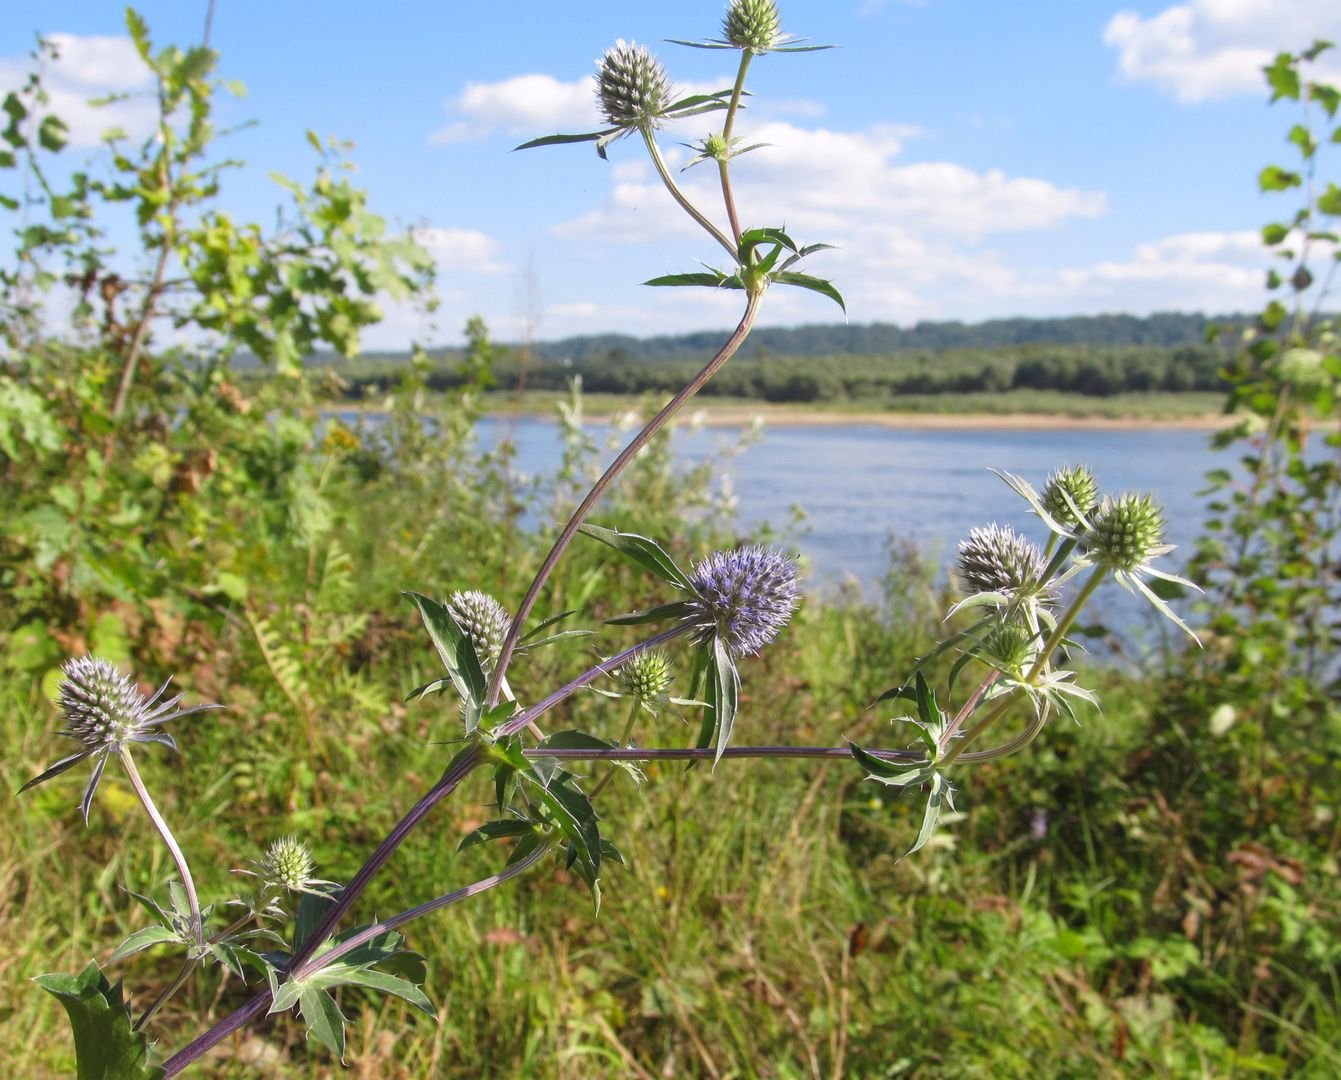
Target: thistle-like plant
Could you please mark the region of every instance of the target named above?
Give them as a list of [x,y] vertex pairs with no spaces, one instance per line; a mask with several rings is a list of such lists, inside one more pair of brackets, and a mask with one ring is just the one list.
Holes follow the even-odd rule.
[[[605,128],[584,134],[546,136],[525,147],[592,141],[603,159],[612,141],[636,133],[670,196],[729,255],[730,268],[655,278],[649,285],[730,288],[745,293],[741,321],[716,354],[627,444],[572,512],[513,613],[485,591],[455,592],[442,602],[409,592],[444,673],[412,693],[415,700],[450,695],[460,707],[454,752],[437,782],[409,809],[343,886],[318,877],[309,848],[296,836],[277,841],[240,873],[256,879],[257,890],[227,902],[242,912],[223,928],[211,924],[217,905],[200,906],[183,854],[148,796],[129,756],[133,742],[173,742],[158,729],[166,722],[210,707],[144,697],[127,677],[93,657],[68,663],[60,700],[68,736],[83,745],[24,786],[31,787],[90,757],[95,766],[81,806],[86,816],[108,757],[120,759],[173,856],[181,881],[169,883],[169,905],[145,899],[158,924],[137,932],[114,954],[116,959],[157,944],[186,948],[181,972],[133,1024],[120,992],[93,965],[78,977],[50,976],[44,983],[77,1018],[81,1074],[118,1077],[174,1076],[260,1015],[297,1009],[313,1038],[343,1056],[346,1019],[332,991],[341,987],[393,994],[431,1015],[422,958],[404,948],[400,930],[408,923],[497,887],[551,857],[587,886],[599,912],[602,875],[624,857],[607,836],[593,803],[613,772],[591,787],[577,763],[626,765],[657,759],[722,761],[756,757],[853,758],[874,781],[926,797],[912,852],[929,842],[951,802],[963,767],[1019,751],[1040,734],[1051,715],[1096,698],[1059,659],[1078,614],[1106,577],[1139,590],[1182,626],[1143,581],[1148,575],[1179,581],[1151,564],[1166,551],[1159,512],[1147,496],[1101,497],[1092,473],[1080,466],[1054,472],[1040,497],[1024,479],[1004,474],[1049,530],[1044,546],[999,525],[975,529],[960,547],[958,571],[969,593],[947,616],[969,620],[875,704],[899,703],[897,746],[733,746],[735,728],[750,729],[741,707],[741,671],[789,625],[800,603],[796,562],[779,550],[750,545],[705,554],[685,571],[656,539],[587,523],[589,512],[629,462],[741,347],[772,285],[803,287],[844,303],[833,284],[792,268],[825,245],[800,246],[778,226],[743,227],[730,176],[739,141],[734,131],[752,58],[815,49],[785,34],[773,0],[731,0],[718,39],[682,44],[739,52],[734,83],[718,93],[676,98],[667,72],[647,48],[620,40],[597,62],[596,99]],[[507,675],[519,654],[587,630],[547,633],[568,611],[528,626],[544,587],[579,531],[651,575],[666,596],[654,607],[607,620],[612,626],[641,627],[639,640],[593,664],[545,696],[513,695]],[[461,841],[462,849],[495,842],[509,845],[501,870],[400,912],[341,929],[353,907],[415,829],[477,772],[490,774],[495,814]],[[165,1001],[209,958],[239,977],[262,973],[248,1001],[151,1071],[144,1026]],[[656,134],[678,120],[720,113],[723,123],[698,146],[719,167],[723,222],[689,200],[666,168]],[[631,699],[623,733],[616,742],[576,729],[543,735],[536,722],[585,687]],[[697,737],[690,746],[639,746],[634,731],[663,701],[702,711]],[[688,652],[688,697],[670,697],[672,659],[680,648]],[[948,652],[956,657],[945,688],[928,681],[929,661]],[[971,749],[991,728],[1014,722],[1015,733],[987,749]],[[1087,568],[1091,573],[1071,596],[1065,586]],[[621,692],[595,686],[613,676]]]

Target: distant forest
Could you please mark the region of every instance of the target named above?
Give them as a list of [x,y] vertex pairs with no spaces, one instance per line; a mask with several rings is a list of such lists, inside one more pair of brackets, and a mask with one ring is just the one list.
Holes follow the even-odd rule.
[[[877,404],[896,395],[1009,391],[1013,389],[1053,390],[1099,396],[1133,392],[1174,392],[1223,389],[1218,371],[1225,358],[1224,347],[1207,344],[1208,327],[1247,324],[1246,318],[1169,313],[1142,317],[1115,315],[1045,319],[1003,319],[974,324],[955,322],[920,323],[908,329],[881,323],[859,326],[839,324],[754,330],[742,353],[703,390],[704,395],[782,402],[858,401]],[[590,335],[520,347],[493,344],[490,351],[493,374],[499,389],[561,390],[578,374],[588,392],[635,394],[678,390],[720,344],[724,335],[706,331],[673,336]],[[313,357],[312,363],[336,368],[344,379],[346,396],[356,399],[384,392],[401,376],[407,354],[367,353],[352,362]],[[462,383],[461,350],[433,351],[426,383],[433,389],[450,389]]]

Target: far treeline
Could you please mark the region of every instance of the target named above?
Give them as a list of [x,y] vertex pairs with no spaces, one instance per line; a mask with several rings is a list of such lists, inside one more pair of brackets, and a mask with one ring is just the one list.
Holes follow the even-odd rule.
[[[1019,389],[1060,391],[1098,397],[1135,392],[1222,391],[1227,387],[1220,374],[1225,348],[1207,342],[1211,326],[1233,327],[1249,321],[1233,316],[1213,319],[1193,314],[1162,313],[1143,318],[1123,315],[1045,319],[1009,319],[970,324],[956,322],[922,323],[907,329],[887,324],[813,326],[756,330],[745,350],[702,391],[703,395],[779,402],[882,401],[899,395],[999,392]],[[522,347],[490,345],[488,359],[497,386],[503,389],[562,390],[577,375],[588,392],[622,394],[669,393],[682,386],[710,353],[709,333],[641,339],[622,335],[596,335]],[[385,392],[400,378],[408,355],[368,353],[354,361],[313,360],[333,367],[344,378],[346,397],[358,399]],[[430,389],[451,390],[474,378],[475,365],[463,363],[460,349],[430,353],[424,379]]]

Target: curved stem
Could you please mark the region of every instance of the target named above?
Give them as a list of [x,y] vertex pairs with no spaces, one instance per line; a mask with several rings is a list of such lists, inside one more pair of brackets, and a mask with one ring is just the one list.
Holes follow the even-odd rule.
[[530,868],[550,849],[542,844],[533,852],[496,874],[489,876],[462,888],[438,897],[379,922],[354,935],[334,948],[311,958],[300,967],[292,970],[291,978],[303,978],[340,959],[369,941],[418,918],[494,888]]
[[197,946],[204,945],[204,933],[197,893],[186,859],[170,829],[158,810],[142,780],[128,748],[123,745],[119,751],[120,760],[140,801],[174,860],[185,891],[190,909],[193,937]]
[[551,708],[565,700],[578,690],[604,675],[609,675],[621,665],[640,653],[659,646],[687,633],[693,628],[690,624],[680,623],[628,648],[593,667],[537,703],[520,711],[498,729],[498,738],[507,737],[517,733]]
[[[604,761],[713,760],[717,755],[716,748],[613,747],[608,748],[552,749],[528,749],[522,752],[529,759],[547,758],[563,761]],[[776,745],[772,746],[730,746],[720,755],[724,758],[750,759],[759,758],[784,759],[852,759],[850,747]],[[880,759],[909,764],[927,764],[927,755],[920,751],[890,750],[881,749],[867,751]],[[999,754],[994,750],[962,754],[962,761],[969,762],[990,760]]]
[[[623,731],[617,745],[622,747],[628,744],[641,710],[641,700],[637,695],[633,695],[629,714]],[[617,771],[611,768],[598,782],[591,791],[588,798],[593,801],[608,785]]]
[[630,442],[591,489],[572,515],[550,550],[532,582],[513,620],[490,678],[487,700],[491,706],[497,703],[502,681],[526,622],[542,588],[552,573],[560,557],[595,503],[632,458],[703,385],[734,355],[749,333],[757,316],[762,294],[750,293],[746,309],[734,332],[722,348],[705,366]]
[[734,263],[738,258],[738,245],[731,240],[695,206],[685,196],[669,172],[653,135],[649,129],[642,129],[642,135],[650,157],[664,185],[680,207],[726,249]]
[[724,202],[733,237],[738,244],[742,232],[737,214],[729,175],[730,149],[734,123],[743,91],[744,82],[753,54],[750,49],[744,49],[742,53],[737,75],[724,123],[722,135],[726,156],[718,161],[719,175]]
[[[477,744],[458,756],[435,786],[418,801],[381,843],[346,887],[301,947],[296,950],[290,962],[291,969],[300,969],[314,954],[375,875],[415,827],[437,803],[452,793],[467,776],[486,759],[482,749]],[[268,1006],[272,994],[267,987],[254,995],[248,1002],[169,1059],[163,1066],[165,1077],[171,1077],[197,1060],[213,1047],[246,1024]]]

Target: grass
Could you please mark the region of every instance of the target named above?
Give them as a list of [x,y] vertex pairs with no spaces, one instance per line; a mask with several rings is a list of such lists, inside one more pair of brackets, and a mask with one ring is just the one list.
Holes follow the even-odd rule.
[[[725,764],[718,769],[651,768],[641,789],[618,777],[603,810],[610,835],[630,854],[630,868],[609,873],[599,918],[576,880],[551,864],[509,888],[410,928],[410,942],[428,956],[440,1022],[348,994],[350,1075],[387,1077],[854,1076],[1065,1076],[1326,1075],[1337,1059],[1318,1022],[1337,1024],[1336,990],[1298,970],[1297,1019],[1265,1005],[1246,1034],[1184,1007],[1188,985],[1227,969],[1193,945],[1149,898],[1170,857],[1161,834],[1133,846],[1132,834],[1164,829],[1125,763],[1153,734],[1149,689],[1106,672],[1105,713],[1077,729],[1058,727],[1036,754],[977,772],[960,799],[970,814],[914,859],[898,861],[915,828],[915,810],[841,763]],[[0,834],[4,913],[0,927],[0,999],[9,1003],[0,1075],[62,1076],[70,1069],[63,1015],[26,980],[40,971],[78,969],[144,921],[123,890],[152,891],[170,874],[120,783],[107,784],[87,833],[73,808],[80,785],[72,779],[23,796],[16,827]],[[201,722],[184,735],[182,775],[160,754],[146,771],[198,867],[206,894],[231,885],[225,870],[256,850],[256,829],[285,831],[297,820],[316,841],[323,874],[347,878],[374,838],[440,769],[448,749],[423,740],[451,723],[451,706],[432,702],[402,713],[396,732],[349,731],[339,716],[318,719],[318,806],[286,808],[240,773],[211,769],[276,718]],[[798,740],[893,739],[887,718],[860,708],[920,641],[886,630],[873,610],[839,606],[808,611],[775,654],[749,667],[741,738]],[[391,911],[489,872],[498,852],[454,854],[456,840],[483,818],[487,794],[480,784],[445,808],[402,852],[363,910]],[[259,1025],[215,1053],[200,1076],[315,1077],[348,1075],[319,1051],[303,1052],[301,1026],[286,1017]],[[51,711],[34,687],[3,689],[4,781],[12,791],[52,752]],[[218,1017],[244,998],[244,988],[207,979],[167,1009],[159,1032],[168,1048],[190,1037],[192,1016]],[[142,1002],[175,971],[172,961],[146,953],[119,968]],[[616,713],[593,695],[551,725],[614,726]],[[296,770],[299,751],[282,740],[264,744],[270,772]],[[683,741],[681,721],[665,716],[656,741]],[[418,671],[378,671],[377,677],[397,689]],[[1052,824],[1038,837],[1027,823],[1043,807]]]
[[[1322,783],[1308,804],[1300,793],[1336,746],[1336,725],[1300,739],[1311,759],[1267,752],[1245,723],[1216,739],[1156,658],[1141,678],[1101,669],[1090,676],[1105,706],[1079,726],[1055,722],[1025,754],[967,773],[956,803],[962,815],[915,857],[900,860],[916,831],[918,809],[843,762],[649,768],[641,788],[620,776],[600,798],[604,829],[630,862],[605,874],[599,917],[579,881],[551,861],[514,884],[409,927],[409,943],[427,957],[438,1020],[346,992],[340,1001],[351,1022],[346,1070],[306,1040],[292,1016],[262,1021],[219,1048],[193,1075],[225,1078],[416,1077],[959,1077],[1334,1076],[1341,1068],[1341,891],[1334,869],[1340,839]],[[542,554],[534,536],[513,527],[522,507],[491,469],[404,436],[399,465],[382,473],[358,456],[325,487],[331,531],[265,555],[262,535],[249,536],[248,595],[235,618],[183,627],[166,618],[144,632],[187,663],[173,668],[192,695],[229,706],[179,725],[180,758],[153,746],[139,760],[209,899],[238,890],[232,874],[274,837],[297,832],[314,845],[320,875],[344,881],[450,757],[457,709],[442,697],[406,704],[407,693],[437,675],[437,663],[399,587],[439,593],[484,582],[513,603]],[[73,1071],[65,1016],[30,978],[104,959],[146,916],[126,892],[161,892],[172,870],[121,782],[109,770],[87,830],[78,817],[83,768],[21,796],[0,836],[0,1076],[58,1077]],[[746,665],[736,742],[906,742],[892,707],[868,708],[943,631],[937,570],[906,548],[896,553],[879,605],[841,598],[808,603],[777,644]],[[361,917],[396,911],[496,870],[502,851],[455,848],[488,815],[489,785],[479,777],[416,832],[360,904]],[[606,520],[667,541],[679,559],[732,539],[716,524],[681,525],[703,477],[672,470],[661,442],[621,482]],[[589,543],[575,547],[549,590],[547,611],[581,608],[587,625],[664,600],[655,586]],[[0,678],[0,782],[14,791],[60,751],[41,671]],[[246,988],[207,974],[172,1001],[153,1026],[166,1053],[246,999]],[[524,701],[590,662],[592,645],[573,641],[525,657],[509,676]],[[615,737],[624,709],[588,694],[547,718],[548,731],[572,726]],[[152,950],[115,967],[141,1007],[176,973],[175,960]],[[681,746],[693,736],[685,721],[665,713],[637,741]],[[547,486],[550,513],[561,512],[577,476]],[[602,632],[606,656],[627,639]]]

